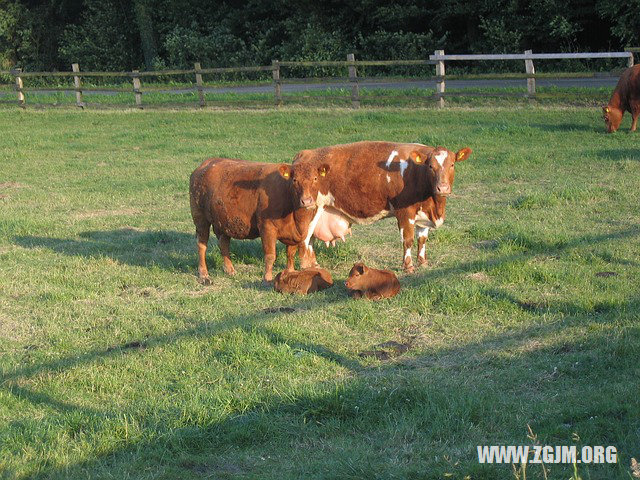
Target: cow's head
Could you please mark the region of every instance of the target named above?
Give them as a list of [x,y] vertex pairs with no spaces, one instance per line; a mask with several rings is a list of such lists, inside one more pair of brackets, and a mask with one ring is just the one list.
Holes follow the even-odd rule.
[[355,290],[360,289],[363,285],[364,278],[370,269],[363,262],[358,262],[353,266],[345,283],[345,286],[350,289]]
[[602,107],[603,112],[603,116],[605,123],[608,134],[617,131],[621,123],[623,115],[623,111],[621,109],[607,105],[607,106]]
[[451,192],[454,180],[455,172],[455,163],[463,161],[469,157],[472,152],[471,148],[464,148],[455,153],[443,147],[436,147],[433,151],[428,154],[425,159],[419,152],[412,152],[409,157],[417,164],[424,164],[426,168],[429,182],[433,187],[433,194],[447,197]]
[[316,207],[316,200],[321,187],[324,183],[330,168],[328,164],[324,163],[319,165],[314,162],[298,162],[291,166],[287,165],[280,165],[279,170],[280,174],[286,179],[291,179],[293,192],[295,198],[301,208],[306,208],[310,209]]

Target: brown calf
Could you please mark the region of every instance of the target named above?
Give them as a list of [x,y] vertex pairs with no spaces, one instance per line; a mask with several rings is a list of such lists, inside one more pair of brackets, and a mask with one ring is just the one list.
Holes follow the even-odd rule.
[[400,284],[395,274],[388,270],[379,270],[368,267],[360,261],[353,266],[345,283],[350,295],[354,298],[360,298],[364,296],[371,300],[378,300],[384,298],[390,298],[396,295],[400,289]]
[[284,293],[292,293],[305,294],[314,293],[332,286],[334,282],[329,271],[319,268],[311,268],[301,271],[293,271],[289,272],[285,271],[277,274],[274,281],[274,289],[279,292]]
[[603,115],[608,133],[613,133],[619,128],[625,111],[631,112],[632,118],[631,131],[636,131],[638,117],[640,114],[640,63],[625,70],[622,74],[613,93],[608,105],[603,107]]
[[[294,159],[293,166],[322,164],[330,168],[319,181],[316,202],[317,210],[310,227],[315,237],[323,241],[331,241],[329,237],[343,238],[352,222],[366,224],[388,217],[395,216],[400,230],[404,249],[403,266],[406,271],[414,272],[411,254],[416,225],[418,227],[420,251],[418,257],[419,264],[426,263],[425,242],[430,228],[439,228],[444,221],[446,198],[451,192],[455,173],[455,164],[468,158],[471,153],[471,148],[464,148],[455,153],[443,147],[385,142],[360,142],[302,151]],[[309,239],[304,243],[309,246]]]
[[[292,166],[250,162],[234,159],[213,158],[204,161],[190,176],[190,200],[192,217],[196,228],[199,258],[199,280],[206,284],[210,283],[206,262],[206,251],[211,225],[217,238],[223,259],[223,269],[228,274],[236,274],[229,256],[230,239],[250,239],[261,237],[264,254],[265,268],[264,281],[272,281],[272,269],[276,256],[276,240],[287,245],[287,271],[293,270],[296,250],[312,232],[308,233],[309,225],[315,211],[315,203],[308,207],[300,208],[304,201],[317,196],[317,189],[307,178],[318,174],[318,169],[307,166],[296,167],[300,174],[297,180],[292,179],[294,172]],[[316,259],[307,260],[305,256],[303,268]],[[307,252],[305,247],[301,253]]]

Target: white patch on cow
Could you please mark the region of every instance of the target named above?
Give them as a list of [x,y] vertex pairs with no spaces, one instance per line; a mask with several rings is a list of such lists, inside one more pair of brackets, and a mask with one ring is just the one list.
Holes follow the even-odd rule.
[[429,228],[420,228],[418,231],[418,236],[421,238],[428,238],[429,232]]
[[365,218],[354,218],[350,216],[345,214],[346,217],[350,219],[354,223],[360,224],[362,225],[366,225],[377,222],[378,220],[392,216],[394,210],[388,211],[390,210],[382,210],[377,214],[371,217]]
[[390,183],[391,179],[389,175],[387,173],[386,178],[388,183]]
[[443,165],[448,155],[446,151],[440,151],[439,153],[435,155],[435,159],[436,159],[440,166],[444,166]]
[[331,193],[330,191],[325,195],[320,192],[318,192],[316,200],[316,205],[319,207],[329,206],[333,206],[335,202],[335,198]]
[[423,211],[419,211],[415,217],[416,225],[422,228],[438,228],[444,223],[444,218],[439,218],[434,221],[432,221],[430,217]]
[[407,259],[407,258],[411,258],[411,248],[408,248],[405,253],[405,254],[404,258]]
[[386,163],[386,167],[389,168],[393,160],[397,155],[398,157],[398,152],[395,150],[393,150],[390,154]]
[[[324,210],[324,206],[318,206],[316,213],[313,218],[309,225],[306,238],[305,239],[305,247],[312,249],[310,245],[310,240],[312,236],[318,222]],[[318,197],[319,198],[321,194],[319,192]]]
[[408,161],[406,160],[401,160],[400,163],[400,172],[403,177],[406,169],[407,169],[408,165]]
[[308,247],[309,253],[313,253],[314,251],[313,247],[312,245],[308,245]]
[[419,252],[419,257],[424,258],[425,258],[426,252],[426,244],[423,244]]
[[403,229],[404,228],[400,228],[400,233],[401,241],[404,242]]
[[411,225],[415,224],[415,219],[410,219],[408,220],[410,224],[413,224]]

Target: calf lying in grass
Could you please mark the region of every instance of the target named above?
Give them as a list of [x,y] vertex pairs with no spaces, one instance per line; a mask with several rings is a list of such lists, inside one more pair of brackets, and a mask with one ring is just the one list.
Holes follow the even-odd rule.
[[345,283],[350,295],[354,298],[360,298],[364,296],[371,300],[378,300],[384,298],[390,298],[396,295],[400,289],[400,284],[395,274],[388,270],[379,270],[368,267],[360,261],[353,266]]
[[327,270],[319,268],[310,268],[302,271],[285,271],[277,274],[275,278],[274,287],[275,290],[282,293],[293,293],[304,294],[313,293],[330,287],[334,284],[331,274]]

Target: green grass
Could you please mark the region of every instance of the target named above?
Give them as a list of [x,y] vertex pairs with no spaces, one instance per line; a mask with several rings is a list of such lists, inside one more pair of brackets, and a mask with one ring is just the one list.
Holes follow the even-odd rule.
[[[619,453],[618,465],[576,465],[580,479],[630,479],[630,457],[640,457],[640,327],[640,174],[639,134],[629,134],[627,117],[620,132],[607,136],[598,109],[511,107],[345,110],[287,108],[277,111],[148,111],[2,110],[0,144],[0,479],[378,478],[516,478],[510,465],[478,465],[476,445],[530,444],[528,425],[541,445],[615,445]],[[261,285],[262,259],[259,241],[232,241],[232,254],[238,274],[232,278],[221,274],[221,256],[212,238],[208,259],[213,286],[197,284],[194,230],[188,208],[188,176],[202,159],[212,155],[288,163],[300,149],[366,139],[379,139],[473,148],[475,154],[459,167],[444,226],[428,240],[429,267],[407,276],[400,272],[402,252],[394,221],[354,227],[354,236],[334,250],[319,246],[318,260],[334,274],[335,287],[310,297],[282,296]],[[347,299],[343,283],[351,265],[358,260],[398,272],[403,289],[397,297],[377,303]],[[390,340],[410,345],[409,352],[386,359],[358,355]],[[574,465],[548,465],[547,478],[570,478]],[[528,465],[525,478],[545,478],[540,465]],[[284,251],[280,247],[276,269],[285,267]]]
[[[535,99],[522,98],[527,91],[523,79],[521,87],[467,88],[463,89],[447,88],[446,102],[452,106],[494,107],[499,106],[597,106],[606,104],[611,94],[611,88],[605,87],[594,88],[584,87],[538,87]],[[435,107],[435,89],[410,88],[402,89],[391,89],[368,87],[360,87],[360,101],[362,106],[403,107]],[[284,85],[282,95],[283,104],[291,106],[314,107],[351,107],[351,88],[334,87],[329,90],[312,90],[297,92],[288,91]],[[200,104],[197,92],[168,93],[157,89],[183,88],[181,85],[165,84],[146,91],[143,86],[142,102],[144,108],[192,108]],[[264,93],[227,93],[205,92],[205,100],[208,106],[231,108],[271,108],[275,102],[274,92]],[[119,108],[135,108],[135,96],[132,92],[85,93],[82,100],[89,109]],[[72,91],[33,92],[26,91],[26,108],[53,107],[76,107],[76,98]],[[0,99],[0,105],[11,108],[17,105],[16,95],[2,95]],[[132,88],[126,85],[118,87]],[[184,88],[193,88],[192,84]]]

